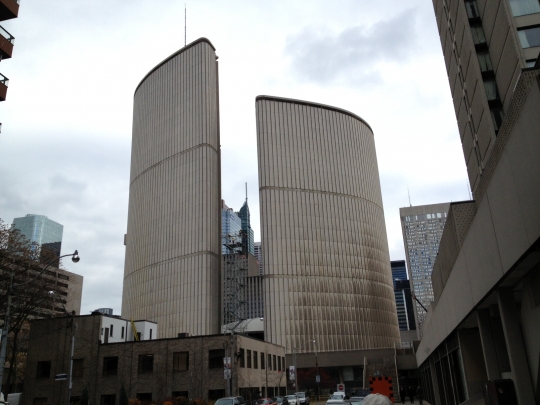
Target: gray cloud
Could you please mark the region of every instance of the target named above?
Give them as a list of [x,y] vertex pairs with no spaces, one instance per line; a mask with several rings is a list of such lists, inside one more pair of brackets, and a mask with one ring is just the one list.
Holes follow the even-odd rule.
[[387,61],[402,62],[411,57],[417,40],[417,34],[415,28],[416,9],[408,9],[390,19],[378,22],[370,26],[361,25],[348,28],[337,34],[323,27],[308,26],[298,33],[287,38],[285,53],[291,59],[290,68],[297,79],[320,84],[339,84],[346,83],[355,87],[375,84],[383,81],[377,69],[378,63]]

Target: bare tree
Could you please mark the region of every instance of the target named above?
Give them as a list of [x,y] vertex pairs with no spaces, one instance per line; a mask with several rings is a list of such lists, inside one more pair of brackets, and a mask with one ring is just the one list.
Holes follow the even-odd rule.
[[[47,250],[42,250],[40,246],[27,240],[19,231],[7,225],[0,218],[0,321],[4,327],[9,292],[11,291],[12,298],[11,313],[9,325],[8,347],[6,360],[7,375],[5,379],[6,385],[2,384],[4,393],[8,394],[18,383],[22,383],[26,356],[29,327],[28,321],[33,318],[40,318],[51,317],[56,311],[63,313],[61,306],[57,308],[53,298],[48,291],[55,291],[59,296],[66,297],[67,291],[56,284],[56,272],[49,270],[42,271],[50,262],[58,267],[58,258],[54,253]],[[18,289],[17,285],[24,285]]]

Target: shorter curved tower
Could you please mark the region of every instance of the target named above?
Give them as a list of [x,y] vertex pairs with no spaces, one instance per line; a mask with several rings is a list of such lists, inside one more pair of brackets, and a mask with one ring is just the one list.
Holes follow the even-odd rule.
[[[260,95],[256,100],[261,224],[264,270],[265,337],[273,343],[285,346],[288,353],[305,345],[306,341],[315,339],[318,351],[337,351],[393,347],[400,339],[393,289],[380,185],[373,133],[368,124],[358,116],[338,108],[303,101]],[[313,351],[309,343],[304,350]]]

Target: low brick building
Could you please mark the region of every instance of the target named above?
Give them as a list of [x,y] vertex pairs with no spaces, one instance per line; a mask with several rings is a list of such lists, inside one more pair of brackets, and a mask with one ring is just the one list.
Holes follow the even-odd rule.
[[[137,397],[142,401],[149,403],[171,397],[184,396],[190,398],[216,399],[227,395],[227,381],[224,377],[223,358],[233,350],[232,385],[233,395],[243,395],[248,400],[254,399],[259,391],[265,395],[284,394],[286,385],[285,368],[285,352],[283,347],[240,335],[218,335],[156,339],[157,331],[152,335],[145,333],[140,341],[133,341],[133,334],[114,326],[114,339],[104,337],[108,325],[125,322],[125,328],[131,328],[131,322],[99,313],[93,315],[74,317],[76,325],[73,376],[72,403],[80,403],[82,392],[87,388],[90,405],[118,405],[122,384],[129,398]],[[51,404],[66,403],[68,381],[55,381],[55,375],[69,372],[71,318],[56,318],[33,321],[30,336],[24,387],[23,405]]]

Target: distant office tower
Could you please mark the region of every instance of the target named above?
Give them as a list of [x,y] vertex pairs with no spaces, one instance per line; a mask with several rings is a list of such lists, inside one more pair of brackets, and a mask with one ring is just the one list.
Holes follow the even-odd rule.
[[264,274],[265,338],[273,343],[285,346],[289,354],[295,347],[312,353],[316,346],[305,343],[309,339],[315,339],[318,352],[390,347],[400,340],[391,275],[383,208],[373,134],[368,124],[355,114],[334,107],[308,102],[260,95],[256,100],[259,177]]
[[254,253],[254,233],[251,227],[250,222],[250,214],[248,205],[246,197],[246,200],[241,208],[237,214],[240,218],[242,222],[243,242],[246,247],[248,252],[253,255]]
[[421,306],[428,307],[434,298],[431,277],[448,211],[451,203],[435,204],[400,208],[401,224],[409,274],[409,278],[412,283],[412,292],[422,305],[415,301],[415,310],[416,324],[421,331],[426,312]]
[[400,331],[410,330],[414,330],[416,329],[410,284],[408,279],[406,265],[404,260],[397,261],[391,261],[391,267],[397,312]]
[[122,310],[122,316],[127,319],[146,319],[157,322],[160,328],[160,337],[176,337],[178,333],[201,335],[218,333],[221,316],[220,254],[220,150],[218,96],[218,66],[214,47],[207,39],[201,38],[187,45],[160,63],[145,76],[135,91],[128,222]]
[[222,199],[221,220],[221,225],[222,231],[221,235],[222,243],[222,254],[232,253],[238,250],[237,248],[242,246],[242,221],[238,215],[233,209],[228,207]]
[[[257,258],[249,252],[249,239],[245,237],[247,233],[242,226],[245,223],[233,209],[228,207],[222,199],[222,247],[223,317],[222,321],[223,325],[233,325],[241,320],[259,317],[263,317],[262,299],[262,279],[259,272],[259,264]],[[248,217],[247,223],[249,227],[249,212],[246,201],[242,208],[248,209]]]
[[395,280],[395,287],[394,291],[398,316],[398,320],[401,331],[410,330],[416,330],[416,325],[414,311],[414,306],[412,300],[412,295],[410,285],[410,280]]
[[255,242],[254,245],[254,254],[257,259],[259,262],[259,274],[262,275],[263,273],[262,251],[262,247],[261,242]]
[[42,257],[48,253],[59,257],[61,254],[61,248],[63,232],[63,225],[49,219],[43,215],[28,214],[24,217],[14,218],[12,227],[19,230],[26,239],[34,243],[40,247],[42,251]]
[[392,278],[394,282],[394,289],[396,285],[396,280],[408,280],[407,271],[405,260],[400,260],[398,261],[391,261],[391,266]]
[[479,185],[495,143],[495,139],[510,105],[517,81],[523,68],[532,67],[540,52],[540,5],[538,0],[450,0],[433,0],[448,75],[471,187],[476,198]]

